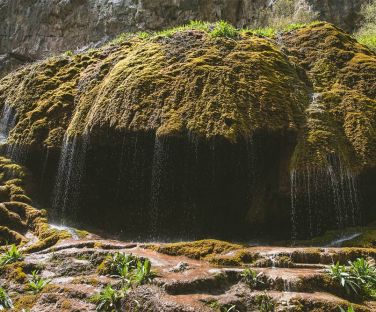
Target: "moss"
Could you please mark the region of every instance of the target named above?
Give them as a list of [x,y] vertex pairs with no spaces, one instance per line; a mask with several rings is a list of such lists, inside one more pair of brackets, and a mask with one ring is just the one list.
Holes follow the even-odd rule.
[[10,243],[19,244],[20,244],[27,241],[25,237],[19,233],[15,231],[9,229],[9,228],[4,226],[0,226],[0,246],[3,245]]
[[18,121],[8,140],[13,144],[53,148],[61,144],[64,132],[69,127],[69,135],[83,134],[88,128],[95,134],[108,127],[129,131],[155,131],[160,136],[191,134],[208,138],[221,136],[233,142],[240,138],[248,138],[258,129],[282,130],[299,128],[303,120],[304,109],[308,102],[306,87],[300,80],[295,66],[281,53],[277,45],[268,40],[254,36],[239,36],[239,32],[230,25],[221,22],[210,27],[204,23],[198,23],[172,31],[169,36],[156,35],[146,39],[133,36],[92,52],[80,55],[56,57],[27,67],[0,80],[0,103],[9,102],[17,110]]
[[24,273],[25,262],[17,262],[15,263],[9,264],[4,266],[0,268],[0,275],[7,280],[11,282],[16,282],[20,284],[24,284],[27,280],[27,276],[25,272]]
[[17,311],[22,311],[22,309],[31,309],[36,303],[38,299],[41,295],[39,294],[23,294],[18,296],[17,297],[15,301],[14,299],[14,309]]
[[248,250],[244,249],[240,249],[242,250],[237,250],[230,252],[226,254],[216,254],[218,253],[211,254],[205,257],[204,259],[209,262],[216,265],[225,266],[243,266],[249,264],[251,264],[259,259],[260,255],[256,252],[252,252]]
[[315,23],[282,35],[282,41],[294,60],[305,69],[313,86],[312,92],[316,92],[318,96],[311,104],[307,112],[307,122],[306,129],[300,137],[295,153],[292,166],[297,167],[311,166],[315,167],[327,165],[329,155],[335,154],[344,166],[354,172],[358,172],[364,168],[376,165],[376,137],[374,131],[376,124],[376,83],[374,78],[376,73],[376,56],[368,49],[357,42],[354,38],[329,23]]
[[27,189],[30,183],[30,176],[27,170],[22,166],[15,164],[10,160],[0,156],[0,171],[1,175],[0,184],[1,191],[0,216],[1,221],[0,228],[0,244],[7,242],[19,244],[27,242],[27,238],[23,236],[27,231],[32,231],[41,239],[36,245],[29,247],[29,250],[40,250],[55,243],[67,235],[48,230],[48,227],[45,210],[38,210],[31,206],[32,200],[27,195]]
[[167,244],[156,246],[155,250],[161,253],[174,256],[184,256],[195,259],[212,259],[211,257],[214,255],[223,254],[227,253],[231,251],[238,250],[243,248],[243,246],[237,244],[229,243],[217,240],[199,240],[201,241],[190,242],[186,242]]
[[47,219],[39,217],[34,220],[33,228],[34,226],[34,233],[38,236],[39,240],[32,245],[26,248],[26,252],[35,252],[46,249],[53,246],[62,240],[71,238],[71,234],[66,231],[62,231],[55,229],[51,228],[48,224]]

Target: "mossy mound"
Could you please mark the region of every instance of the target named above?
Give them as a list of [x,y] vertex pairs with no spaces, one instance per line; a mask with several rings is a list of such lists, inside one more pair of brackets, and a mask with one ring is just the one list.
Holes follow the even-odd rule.
[[156,36],[145,38],[132,37],[127,41],[79,55],[56,57],[27,67],[0,80],[0,103],[7,103],[15,109],[18,121],[10,136],[9,144],[34,145],[41,147],[58,147],[69,124],[69,135],[81,134],[85,131],[101,133],[111,128],[127,131],[154,131],[160,136],[191,134],[204,138],[221,137],[234,142],[240,137],[249,138],[257,129],[277,130],[298,129],[304,121],[304,110],[309,102],[306,87],[300,79],[296,68],[271,40],[252,35],[245,35],[234,38],[214,37],[203,30],[183,30],[168,36]]
[[344,166],[355,172],[366,167],[375,166],[376,162],[376,55],[370,50],[357,42],[354,38],[332,25],[325,23],[315,23],[282,35],[282,42],[294,61],[303,67],[313,85],[313,99],[307,111],[307,125],[296,150],[293,166],[302,167],[306,165],[320,167],[327,164],[329,155],[334,155],[340,159]]

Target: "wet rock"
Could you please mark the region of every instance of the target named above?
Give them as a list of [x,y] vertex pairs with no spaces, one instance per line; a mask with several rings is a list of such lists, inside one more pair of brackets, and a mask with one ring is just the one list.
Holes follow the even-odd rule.
[[179,262],[174,268],[170,269],[170,272],[176,272],[174,273],[183,272],[190,269],[189,264],[185,262]]

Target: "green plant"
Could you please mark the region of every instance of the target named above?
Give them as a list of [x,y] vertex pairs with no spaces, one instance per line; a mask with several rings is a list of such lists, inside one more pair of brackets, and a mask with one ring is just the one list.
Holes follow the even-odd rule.
[[265,292],[263,294],[257,295],[255,301],[260,312],[274,312],[275,310],[275,303],[273,299]]
[[139,258],[131,254],[126,254],[118,252],[117,252],[110,256],[108,257],[107,262],[109,269],[108,268],[110,274],[120,276],[124,276],[125,271],[129,272],[137,268],[137,263],[139,260]]
[[376,268],[365,260],[364,258],[359,258],[352,262],[348,261],[348,266],[343,266],[338,263],[330,267],[328,274],[344,288],[348,294],[353,294],[358,295],[364,297],[375,297],[376,293]]
[[10,246],[0,258],[0,266],[2,266],[13,263],[19,261],[23,260],[23,257],[21,253],[16,246],[14,244]]
[[352,307],[354,306],[348,306],[347,309],[345,309],[341,307],[339,307],[340,311],[341,312],[355,312],[354,308]]
[[46,280],[41,277],[38,272],[38,271],[33,270],[31,278],[28,283],[29,290],[30,290],[35,293],[38,293],[44,289],[50,282],[49,280]]
[[214,37],[219,37],[234,38],[238,36],[238,31],[235,27],[228,23],[222,20],[220,21],[215,23],[214,26],[214,27],[210,33],[211,36]]
[[146,260],[142,262],[143,261],[138,260],[137,264],[137,268],[134,272],[131,279],[134,284],[139,285],[145,284],[151,282],[151,281],[155,276],[154,272],[151,271],[151,264],[150,260],[146,259]]
[[7,293],[4,289],[0,287],[0,310],[9,309],[13,308],[13,305],[11,300]]
[[96,304],[96,310],[99,311],[107,311],[109,312],[118,311],[119,307],[120,300],[123,298],[127,290],[125,289],[120,290],[113,289],[110,285],[108,286],[107,286],[103,289],[97,294],[93,296],[90,300],[94,303]]
[[349,272],[347,267],[339,264],[339,261],[335,264],[330,266],[328,273],[332,279],[338,282],[341,286],[345,288],[346,292],[349,294],[353,293],[358,294],[360,287],[357,283],[355,279]]
[[130,286],[134,285],[136,286],[150,282],[155,276],[151,269],[151,264],[150,260],[138,258],[138,257],[131,254],[129,255],[117,252],[105,260],[105,264],[107,272],[112,275],[121,278],[124,286]]
[[264,276],[262,272],[258,273],[255,271],[250,269],[246,269],[241,273],[242,281],[251,287],[254,288],[258,287],[260,284],[264,284],[263,277]]

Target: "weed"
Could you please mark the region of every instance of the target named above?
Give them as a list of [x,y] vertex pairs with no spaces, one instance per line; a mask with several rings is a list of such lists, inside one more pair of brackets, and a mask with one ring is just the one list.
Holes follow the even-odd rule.
[[13,307],[12,301],[11,300],[7,293],[4,289],[0,287],[0,310],[8,309],[12,309]]
[[38,293],[42,291],[50,282],[50,280],[46,280],[42,278],[39,274],[39,272],[34,270],[32,273],[32,276],[28,283],[29,290],[30,290],[34,293]]
[[264,284],[263,277],[264,276],[262,272],[258,273],[255,271],[250,269],[246,269],[241,273],[242,281],[248,285],[253,288],[260,286],[260,284]]
[[16,246],[14,244],[10,246],[0,258],[0,266],[2,266],[13,263],[19,261],[23,260],[23,257],[21,253]]

